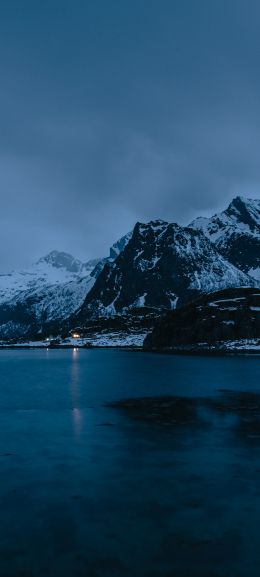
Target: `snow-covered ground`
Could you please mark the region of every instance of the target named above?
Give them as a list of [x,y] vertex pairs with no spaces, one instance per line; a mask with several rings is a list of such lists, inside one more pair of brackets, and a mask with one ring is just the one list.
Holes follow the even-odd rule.
[[[58,347],[73,347],[80,348],[85,346],[102,347],[142,347],[145,338],[148,332],[132,333],[132,334],[121,332],[112,332],[108,333],[101,333],[90,337],[80,338],[74,338],[70,337],[59,342]],[[44,348],[48,349],[51,345],[49,340],[45,340],[41,341],[30,341],[8,344],[0,341],[0,347],[19,347]]]
[[[26,334],[29,324],[37,323],[39,327],[48,322],[66,319],[82,305],[88,293],[94,285],[96,279],[106,262],[112,262],[130,239],[133,232],[129,233],[117,241],[110,249],[109,257],[91,260],[84,263],[67,253],[61,252],[55,250],[39,260],[28,269],[0,275],[0,306],[4,306],[4,320],[8,316],[5,311],[9,309],[9,317],[5,322],[1,322],[1,338],[7,338],[18,337]],[[25,318],[29,318],[27,324],[19,323],[12,318],[12,311],[17,308],[24,313]]]
[[111,332],[109,333],[98,334],[93,337],[76,339],[72,338],[65,339],[64,344],[75,346],[83,346],[89,344],[96,347],[131,347],[133,346],[138,347],[142,347],[145,338],[148,332],[136,333],[131,334],[122,332],[121,333],[115,332]]
[[[81,348],[87,346],[92,346],[96,348],[109,347],[129,347],[142,348],[147,332],[137,333],[111,332],[97,334],[91,337],[79,338],[74,338],[70,337],[61,341],[57,347],[64,347]],[[210,345],[206,342],[195,345],[190,345],[171,348],[173,352],[183,351],[192,352],[200,351],[239,352],[260,352],[260,339],[242,339],[230,341],[220,342],[215,345]],[[17,343],[13,343],[9,345],[0,341],[0,347],[9,348],[17,347],[40,348],[44,348],[48,349],[51,345],[47,339],[42,341],[29,341]]]
[[240,340],[228,341],[224,343],[223,344],[223,348],[224,348],[231,351],[234,350],[234,351],[239,350],[250,350],[259,351],[260,354],[260,339],[242,339]]
[[180,350],[185,350],[193,352],[202,351],[209,352],[213,351],[226,353],[224,352],[258,352],[258,350],[260,354],[260,339],[237,339],[239,340],[220,341],[213,345],[206,342],[202,342],[197,344],[191,345],[185,345],[178,347],[172,347],[176,351]]

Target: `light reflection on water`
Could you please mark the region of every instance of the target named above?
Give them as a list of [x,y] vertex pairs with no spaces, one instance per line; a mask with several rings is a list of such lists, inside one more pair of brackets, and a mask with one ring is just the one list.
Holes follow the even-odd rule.
[[[258,430],[258,394],[260,390],[260,367],[258,359],[177,357],[110,351],[72,350],[51,350],[47,351],[7,351],[0,355],[0,500],[1,512],[0,535],[0,577],[7,577],[167,577],[259,577],[260,567],[259,526],[260,508],[260,434]],[[173,426],[150,423],[105,406],[106,402],[126,397],[137,397],[170,394],[184,397],[183,413]],[[249,409],[245,410],[244,390],[257,393],[247,398]],[[219,388],[233,392],[230,396]]]
[[82,417],[80,408],[79,391],[79,360],[78,349],[74,348],[72,351],[71,376],[70,382],[72,407],[72,416],[74,431],[76,437],[80,438],[81,430],[81,423]]

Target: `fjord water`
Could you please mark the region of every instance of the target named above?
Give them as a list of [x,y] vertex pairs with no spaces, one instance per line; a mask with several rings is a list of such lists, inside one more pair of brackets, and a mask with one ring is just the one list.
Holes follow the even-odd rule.
[[[167,356],[115,350],[14,350],[0,352],[0,487],[1,509],[0,536],[0,577],[211,577],[258,577],[260,569],[260,441],[258,423],[244,430],[240,425],[243,420],[243,407],[236,413],[236,404],[244,392],[260,394],[260,365],[258,357],[205,357]],[[123,398],[168,395],[183,396],[196,404],[196,418],[169,425],[132,418],[124,411],[106,406],[107,402]],[[219,410],[217,401],[232,390],[232,410]],[[217,410],[206,409],[215,399]]]

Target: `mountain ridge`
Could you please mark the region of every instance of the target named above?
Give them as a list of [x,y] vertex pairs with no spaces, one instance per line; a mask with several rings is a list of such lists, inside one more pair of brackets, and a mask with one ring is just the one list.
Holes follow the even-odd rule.
[[57,331],[75,324],[85,323],[88,319],[111,317],[117,315],[146,314],[153,311],[158,315],[161,311],[173,309],[202,294],[230,287],[259,286],[258,273],[260,269],[260,201],[236,197],[223,212],[208,218],[198,218],[187,227],[159,219],[145,223],[137,222],[134,229],[113,244],[107,257],[83,263],[68,253],[54,250],[41,258],[29,269],[0,276],[0,339],[31,334],[45,333],[49,330]]
[[190,225],[193,229],[201,230],[216,247],[219,252],[228,260],[237,267],[247,274],[260,281],[260,200],[256,199],[247,199],[238,195],[229,205],[227,209],[209,218],[199,217],[193,221]]
[[87,296],[79,314],[87,316],[94,310],[94,314],[107,316],[124,312],[132,308],[141,307],[164,309],[176,308],[177,302],[182,303],[202,292],[209,292],[218,288],[226,288],[230,286],[255,286],[255,281],[240,271],[220,255],[213,245],[202,232],[193,229],[162,221],[152,221],[148,223],[137,223],[134,228],[132,236],[124,249],[111,265],[107,264],[103,269]]

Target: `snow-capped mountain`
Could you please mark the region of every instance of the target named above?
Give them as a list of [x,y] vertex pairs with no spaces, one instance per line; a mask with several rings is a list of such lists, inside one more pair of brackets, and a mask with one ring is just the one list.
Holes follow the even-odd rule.
[[178,305],[191,299],[197,295],[229,287],[255,286],[254,280],[227,261],[216,249],[209,239],[200,231],[159,220],[147,224],[137,223],[129,241],[114,262],[106,264],[87,296],[84,303],[79,312],[78,317],[82,319],[91,315],[111,315],[128,311],[139,308],[173,309]]
[[25,270],[12,272],[8,274],[4,274],[0,275],[0,303],[5,302],[21,295],[25,291],[41,288],[52,285],[59,285],[78,280],[83,277],[90,274],[97,263],[88,263],[84,264],[67,253],[53,251]]
[[63,252],[53,251],[41,259],[26,270],[0,275],[0,338],[9,338],[21,336],[30,333],[40,333],[47,326],[51,326],[68,318],[81,306],[106,262],[112,262],[119,252],[122,246],[123,248],[132,234],[128,233],[111,247],[109,257],[101,259],[96,259],[83,263],[69,254]]
[[260,200],[256,199],[248,199],[240,197],[236,197],[230,204],[226,210],[210,218],[198,218],[190,224],[191,227],[201,231],[213,242],[220,253],[237,267],[254,278],[260,280]]
[[39,330],[42,324],[72,314],[83,301],[88,291],[94,283],[96,278],[92,275],[96,262],[82,263],[66,253],[53,251],[32,265],[29,269],[0,276],[0,337],[25,334],[33,326]]
[[152,221],[146,224],[137,223],[132,231],[117,241],[111,248],[108,257],[89,261],[84,263],[65,253],[53,251],[26,270],[0,276],[0,338],[6,338],[53,333],[58,334],[59,329],[64,333],[74,326],[86,326],[87,321],[119,315],[144,315],[156,316],[163,310],[176,308],[200,295],[221,289],[259,286],[260,256],[260,201],[238,198],[233,200],[225,212],[210,218],[198,218],[188,228],[160,220]]

